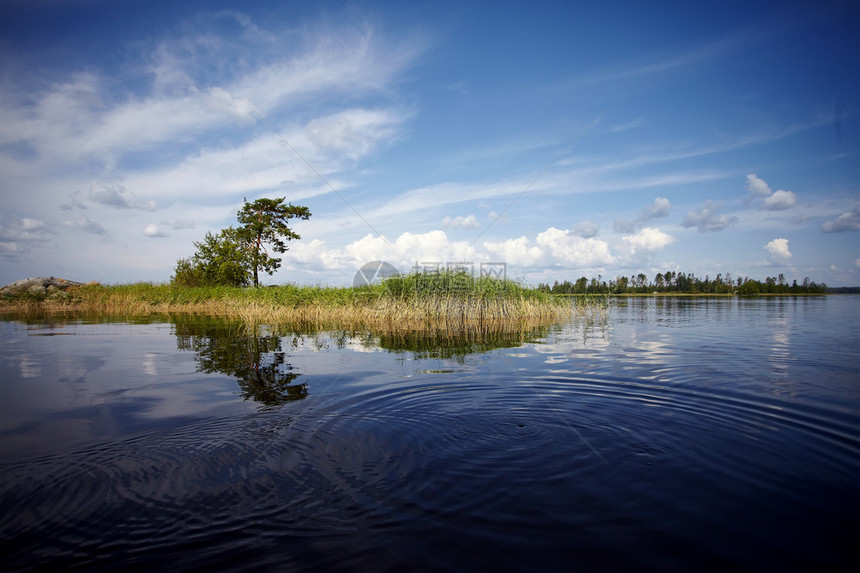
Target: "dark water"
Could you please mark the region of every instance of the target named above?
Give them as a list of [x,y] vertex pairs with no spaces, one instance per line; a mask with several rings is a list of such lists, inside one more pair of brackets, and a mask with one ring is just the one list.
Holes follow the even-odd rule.
[[137,324],[90,321],[0,321],[0,523],[2,570],[230,570],[253,571],[389,570],[496,571],[661,570],[857,570],[860,557],[860,296],[792,299],[637,299],[613,301],[606,313],[545,330],[449,340],[356,333],[248,332],[237,324],[166,317]]

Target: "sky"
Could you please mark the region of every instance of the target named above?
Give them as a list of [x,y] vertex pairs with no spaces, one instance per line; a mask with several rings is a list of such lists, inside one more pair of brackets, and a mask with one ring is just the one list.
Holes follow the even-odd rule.
[[382,260],[405,272],[434,263],[505,264],[507,277],[532,284],[674,272],[708,276],[809,278],[833,286],[860,286],[860,2],[378,2],[40,1],[0,0],[0,285],[34,275],[108,284],[169,281],[178,259],[190,256],[206,234],[234,225],[243,202],[270,196],[308,207],[313,216],[291,226],[300,236],[282,256],[282,268],[263,283],[350,285],[362,264]]

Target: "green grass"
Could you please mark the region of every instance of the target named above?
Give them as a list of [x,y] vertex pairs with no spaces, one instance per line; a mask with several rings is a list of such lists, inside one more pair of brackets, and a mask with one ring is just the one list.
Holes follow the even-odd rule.
[[393,277],[379,283],[361,288],[293,285],[253,288],[219,286],[183,287],[168,283],[141,283],[110,285],[90,284],[71,289],[60,296],[52,296],[44,300],[35,300],[33,296],[7,297],[0,302],[0,310],[76,311],[128,316],[159,313],[190,313],[239,318],[250,322],[328,324],[334,327],[383,327],[392,331],[408,330],[494,327],[532,322],[548,323],[568,318],[576,305],[565,299],[508,280],[446,273],[432,276],[417,274]]

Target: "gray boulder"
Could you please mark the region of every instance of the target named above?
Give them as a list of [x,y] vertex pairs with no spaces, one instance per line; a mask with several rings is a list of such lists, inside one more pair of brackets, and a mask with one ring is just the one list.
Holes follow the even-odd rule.
[[37,295],[59,291],[66,291],[69,287],[82,285],[83,283],[60,278],[50,277],[34,277],[17,281],[0,288],[0,294],[14,295],[26,293]]

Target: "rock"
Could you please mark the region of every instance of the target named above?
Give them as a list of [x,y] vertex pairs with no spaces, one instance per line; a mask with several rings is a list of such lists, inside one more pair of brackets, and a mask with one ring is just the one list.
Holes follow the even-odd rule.
[[0,288],[0,294],[11,295],[27,293],[34,295],[41,295],[58,290],[63,291],[67,290],[69,287],[82,285],[83,283],[60,278],[50,277],[34,277],[16,281]]

